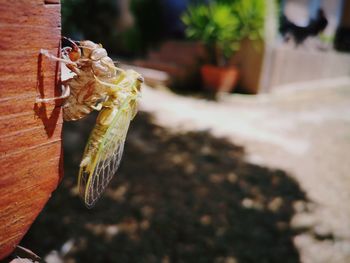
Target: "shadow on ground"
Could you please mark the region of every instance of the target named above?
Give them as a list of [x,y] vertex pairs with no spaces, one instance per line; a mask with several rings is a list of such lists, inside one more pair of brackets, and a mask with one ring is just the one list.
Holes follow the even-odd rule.
[[[228,140],[215,138],[208,132],[195,132],[175,134],[153,124],[150,115],[141,112],[131,126],[125,149],[125,153],[118,177],[113,180],[107,192],[94,208],[89,210],[84,207],[77,196],[75,189],[77,169],[89,130],[77,122],[65,126],[65,176],[59,188],[55,193],[24,239],[22,245],[41,255],[45,255],[54,249],[59,251],[64,243],[66,250],[71,239],[73,246],[65,257],[66,262],[163,262],[223,262],[227,263],[272,262],[299,262],[299,255],[292,240],[296,232],[290,228],[290,221],[294,213],[293,202],[307,199],[296,182],[284,171],[271,169],[246,163],[244,148],[231,144]],[[86,122],[93,124],[93,118]]]

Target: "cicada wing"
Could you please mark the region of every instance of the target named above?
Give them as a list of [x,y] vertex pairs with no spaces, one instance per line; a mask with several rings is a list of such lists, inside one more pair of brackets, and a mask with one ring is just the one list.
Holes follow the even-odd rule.
[[[123,154],[125,140],[133,112],[129,109],[123,109],[114,118],[110,126],[101,139],[97,147],[98,149],[95,156],[91,160],[93,165],[92,169],[85,169],[81,167],[79,174],[78,186],[80,195],[88,208],[92,207],[102,194],[110,181],[117,171]],[[94,141],[90,139],[86,147],[86,148],[93,147]],[[93,128],[97,130],[97,127]]]

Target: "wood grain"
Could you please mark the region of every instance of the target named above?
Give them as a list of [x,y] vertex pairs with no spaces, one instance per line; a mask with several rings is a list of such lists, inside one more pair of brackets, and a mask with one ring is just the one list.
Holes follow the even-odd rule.
[[14,1],[0,0],[0,143],[0,167],[2,171],[0,178],[0,260],[13,251],[50,197],[52,192],[57,186],[62,175],[62,160],[61,137],[62,122],[60,102],[50,105],[35,104],[35,98],[39,94],[48,98],[60,94],[59,79],[59,65],[38,54],[41,48],[49,50],[52,54],[59,54],[61,32],[60,23],[60,5],[58,0],[18,0]]

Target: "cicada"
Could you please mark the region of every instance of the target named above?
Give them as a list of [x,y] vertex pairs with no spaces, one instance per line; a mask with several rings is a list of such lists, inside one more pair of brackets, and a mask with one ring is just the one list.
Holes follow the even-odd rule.
[[62,49],[62,58],[57,58],[44,50],[40,52],[51,59],[65,63],[76,75],[62,83],[63,87],[62,96],[54,98],[38,98],[37,102],[45,103],[57,99],[64,99],[63,110],[63,116],[65,121],[77,120],[87,115],[93,110],[99,110],[95,125],[87,142],[80,166],[78,181],[79,194],[89,208],[93,206],[102,194],[110,181],[117,171],[122,157],[125,141],[130,122],[135,116],[137,112],[137,105],[143,80],[140,74],[132,70],[124,70],[115,66],[112,60],[108,57],[106,52],[100,44],[96,44],[91,41],[71,41],[74,47],[66,47]]
[[[68,68],[76,75],[62,82],[63,94],[62,96],[54,99],[65,99],[63,106],[63,119],[66,121],[78,120],[84,117],[95,109],[101,109],[101,104],[97,103],[106,98],[109,87],[101,83],[110,83],[114,81],[125,74],[121,69],[115,66],[112,59],[107,54],[106,50],[100,45],[87,40],[78,42],[76,41],[68,40],[72,43],[72,47],[64,47],[61,52],[63,58],[57,58],[49,53],[47,50],[41,50],[41,53],[51,59],[65,63]],[[38,98],[37,102],[47,102],[53,99],[46,99]]]

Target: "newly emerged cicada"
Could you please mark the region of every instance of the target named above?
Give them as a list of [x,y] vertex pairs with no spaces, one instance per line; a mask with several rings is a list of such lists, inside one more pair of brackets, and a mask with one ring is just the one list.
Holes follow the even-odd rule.
[[65,63],[70,70],[75,73],[74,77],[62,82],[62,96],[55,98],[37,98],[37,102],[44,103],[58,99],[64,99],[63,110],[63,117],[65,121],[70,121],[80,119],[94,110],[99,110],[96,124],[91,133],[82,158],[78,179],[79,192],[87,207],[92,207],[101,195],[119,167],[130,122],[137,113],[137,104],[143,79],[141,75],[132,70],[124,70],[114,65],[112,59],[108,57],[106,50],[100,44],[96,44],[91,41],[74,41],[70,40],[73,46],[62,48],[62,58],[58,58],[52,55],[45,49],[40,52],[51,59]]

